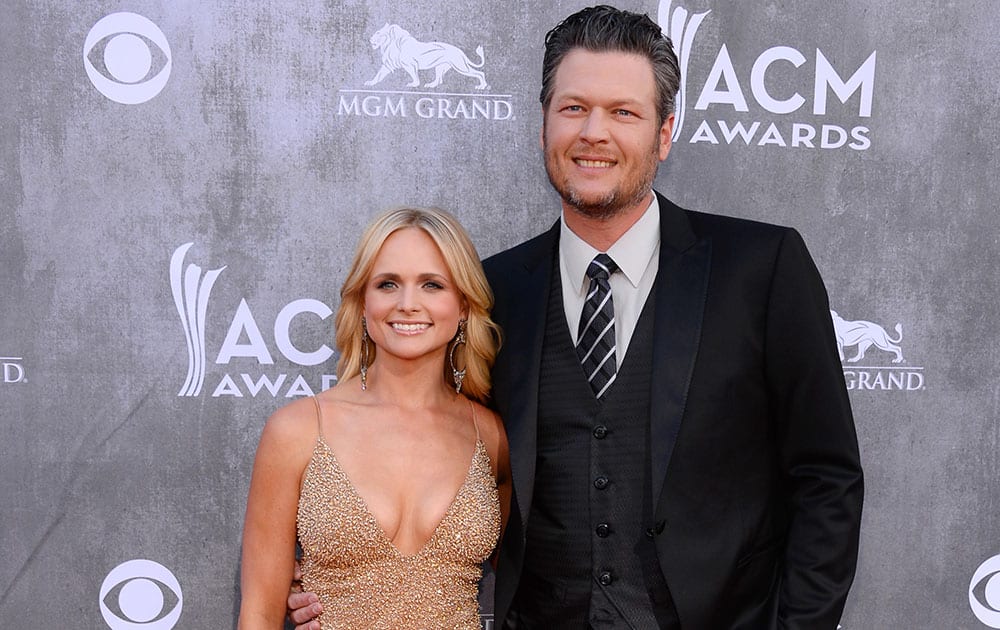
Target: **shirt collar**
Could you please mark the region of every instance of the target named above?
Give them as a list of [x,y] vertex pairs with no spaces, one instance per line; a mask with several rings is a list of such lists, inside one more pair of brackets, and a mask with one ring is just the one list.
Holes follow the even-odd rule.
[[[644,213],[606,252],[615,262],[633,287],[637,287],[660,241],[660,214],[657,195],[653,194],[652,201]],[[587,243],[568,228],[564,218],[561,221],[559,246],[560,256],[570,279],[578,292],[586,291],[589,282],[586,275],[586,271],[591,261],[600,252]]]

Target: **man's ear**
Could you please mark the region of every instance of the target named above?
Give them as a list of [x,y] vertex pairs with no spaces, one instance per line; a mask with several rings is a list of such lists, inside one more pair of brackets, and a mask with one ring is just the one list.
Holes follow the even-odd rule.
[[544,151],[545,141],[545,129],[546,125],[545,120],[546,109],[543,105],[542,110],[542,124],[540,130],[539,141],[539,145]]
[[664,122],[659,131],[659,148],[658,155],[661,162],[666,159],[672,146],[672,136],[675,120],[675,116],[672,112]]

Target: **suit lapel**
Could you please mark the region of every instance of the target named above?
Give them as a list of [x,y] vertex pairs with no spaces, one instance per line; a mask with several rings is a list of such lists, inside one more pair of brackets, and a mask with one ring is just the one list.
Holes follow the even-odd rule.
[[508,397],[510,403],[505,420],[509,443],[514,492],[522,519],[527,519],[532,500],[536,459],[538,395],[542,349],[546,319],[546,307],[551,284],[551,270],[558,240],[559,222],[553,228],[540,236],[522,258],[523,265],[516,266],[512,272],[522,275],[514,284],[518,289],[518,296],[505,296],[514,303],[508,306],[509,311],[508,324],[504,331],[505,337],[504,346],[510,350],[517,349],[518,355],[508,355],[506,360],[510,391]]
[[707,240],[697,240],[684,211],[658,194],[661,217],[661,245],[655,295],[656,326],[654,331],[652,380],[654,389],[650,404],[652,501],[655,509],[662,491],[674,446],[680,429],[698,348],[707,294],[711,257],[711,243]]

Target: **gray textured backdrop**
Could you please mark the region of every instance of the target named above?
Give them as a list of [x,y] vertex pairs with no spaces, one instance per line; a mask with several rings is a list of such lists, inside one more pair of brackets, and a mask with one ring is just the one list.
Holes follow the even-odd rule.
[[[287,398],[320,389],[335,360],[314,364],[332,338],[332,308],[357,235],[373,214],[393,204],[439,205],[458,214],[485,256],[545,229],[559,214],[540,161],[538,90],[543,33],[585,2],[362,2],[11,1],[0,21],[0,368],[0,554],[0,627],[126,628],[101,616],[102,583],[113,567],[136,558],[154,560],[177,577],[183,602],[177,628],[234,627],[242,517],[253,452],[263,420]],[[833,308],[863,334],[845,349],[848,360],[884,330],[904,360],[883,343],[846,365],[868,481],[859,573],[842,623],[844,628],[1000,628],[1000,510],[998,322],[998,111],[1000,3],[993,0],[840,3],[628,0],[618,5],[686,24],[689,47],[682,129],[656,187],[685,207],[794,225],[802,231],[827,282]],[[411,87],[402,68],[369,87],[382,62],[368,40],[384,24],[398,24],[419,40],[450,42],[475,63],[483,46],[486,87],[453,69],[437,86]],[[204,290],[204,342],[188,346],[175,299],[191,300],[196,333],[198,280]],[[115,11],[140,14],[155,26],[128,16],[86,50],[90,28]],[[161,617],[143,628],[171,628],[177,600],[168,581]],[[195,395],[180,395],[190,364],[205,366],[202,387]],[[844,103],[825,82],[822,59],[848,84]],[[136,97],[166,75],[163,90],[141,104],[115,102]],[[186,243],[193,243],[175,262],[182,283],[171,286],[170,257]],[[785,113],[777,102],[801,95],[803,105]],[[817,73],[827,102],[820,112],[815,95]],[[103,79],[89,79],[84,58]]]

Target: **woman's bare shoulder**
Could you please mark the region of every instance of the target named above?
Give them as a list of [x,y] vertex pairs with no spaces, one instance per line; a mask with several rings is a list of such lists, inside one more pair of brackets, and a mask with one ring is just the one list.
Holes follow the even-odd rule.
[[312,397],[298,399],[275,410],[267,420],[263,429],[262,440],[266,438],[288,446],[299,446],[313,444],[318,434],[318,415],[316,403]]
[[507,457],[507,441],[502,419],[495,411],[475,401],[472,401],[474,408],[481,438],[494,460]]
[[476,420],[481,432],[487,430],[496,432],[498,425],[502,428],[499,416],[496,412],[476,400],[468,399],[474,409]]

